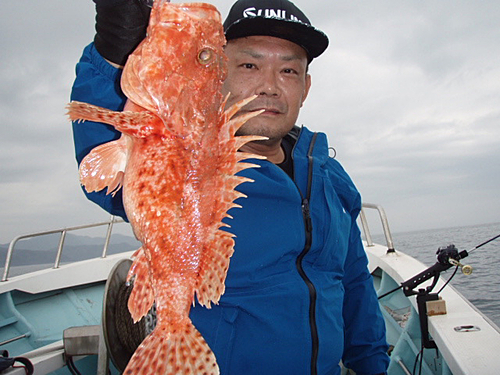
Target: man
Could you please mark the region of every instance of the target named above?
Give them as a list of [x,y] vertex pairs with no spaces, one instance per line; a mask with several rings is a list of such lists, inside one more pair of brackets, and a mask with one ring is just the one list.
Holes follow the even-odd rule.
[[[257,161],[261,168],[244,170],[242,174],[256,181],[237,188],[248,197],[242,203],[243,208],[231,211],[230,231],[237,235],[236,244],[226,281],[226,291],[218,305],[206,309],[197,305],[191,311],[190,317],[216,355],[222,374],[340,374],[339,361],[360,374],[385,374],[388,362],[385,330],[356,221],[361,205],[359,193],[338,162],[329,158],[326,136],[295,125],[300,108],[306,99],[311,85],[311,79],[307,72],[308,64],[328,47],[327,36],[312,26],[306,16],[291,2],[284,0],[239,0],[234,4],[224,24],[227,39],[228,75],[223,88],[224,93],[231,93],[228,105],[254,94],[259,96],[242,111],[265,111],[240,128],[240,134],[263,134],[270,140],[246,144],[242,150],[267,156],[267,161]],[[125,98],[118,88],[121,66],[143,35],[149,12],[136,0],[107,2],[97,1],[97,32],[95,43],[87,47],[77,67],[77,76],[71,98],[116,110],[123,108]],[[106,125],[86,122],[73,125],[76,151],[78,163],[96,145],[118,138],[119,134]],[[125,217],[119,193],[113,198],[101,192],[87,195],[109,212]]]

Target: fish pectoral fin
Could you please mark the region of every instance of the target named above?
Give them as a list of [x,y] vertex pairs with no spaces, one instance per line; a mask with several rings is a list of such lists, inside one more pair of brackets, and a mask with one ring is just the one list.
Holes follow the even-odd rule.
[[129,136],[122,135],[118,140],[109,142],[95,147],[82,161],[79,168],[80,178],[80,182],[85,188],[87,192],[91,192],[100,191],[107,187],[107,194],[115,194],[122,186],[127,158],[128,147],[127,145]]
[[126,280],[129,281],[133,278],[133,288],[128,301],[128,305],[129,311],[135,323],[147,314],[153,305],[154,301],[154,293],[152,288],[152,284],[150,279],[147,260],[142,246],[139,250],[134,253],[133,257],[135,258],[130,269]]
[[215,356],[200,333],[196,329],[189,319],[184,323],[174,323],[157,326],[153,332],[147,337],[137,349],[132,357],[123,373],[124,375],[139,374],[196,374],[219,375],[219,369]]
[[125,111],[121,112],[113,111],[86,103],[75,101],[71,101],[67,107],[70,120],[79,122],[88,120],[89,121],[99,122],[111,125],[117,130],[123,133],[139,138],[143,138],[149,135],[161,125],[161,120],[151,113],[136,105],[129,105],[129,107],[137,108],[141,108],[141,111]]

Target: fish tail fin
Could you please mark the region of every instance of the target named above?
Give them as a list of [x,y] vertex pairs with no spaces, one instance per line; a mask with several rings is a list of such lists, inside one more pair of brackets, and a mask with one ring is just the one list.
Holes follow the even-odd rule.
[[106,143],[96,147],[82,160],[79,170],[81,183],[89,193],[102,190],[107,187],[107,194],[115,194],[122,186],[127,157],[128,148],[127,143],[127,137],[122,135],[118,140]]
[[134,253],[133,257],[135,258],[130,269],[126,280],[129,281],[134,277],[133,288],[128,300],[128,308],[133,319],[134,323],[135,323],[145,316],[151,308],[154,302],[154,293],[150,279],[147,261],[143,247]]
[[219,374],[219,370],[214,353],[212,351],[201,335],[196,329],[189,319],[186,324],[176,328],[166,325],[157,326],[153,332],[149,335],[137,349],[128,364],[123,374],[126,375],[138,374],[145,375],[159,375],[190,374],[194,375],[203,374],[215,375]]

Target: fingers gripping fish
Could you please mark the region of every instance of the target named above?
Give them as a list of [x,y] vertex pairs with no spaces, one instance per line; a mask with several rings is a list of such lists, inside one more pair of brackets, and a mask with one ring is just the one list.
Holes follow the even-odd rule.
[[134,322],[140,320],[156,300],[157,326],[135,352],[124,373],[129,374],[219,374],[214,354],[189,319],[189,311],[195,296],[200,304],[209,308],[211,303],[217,303],[224,292],[224,284],[234,245],[233,235],[220,229],[229,209],[237,206],[233,201],[243,195],[235,190],[235,186],[249,180],[234,174],[255,165],[241,161],[248,158],[261,156],[237,152],[246,142],[265,139],[258,136],[235,136],[236,129],[260,112],[234,116],[252,97],[224,110],[225,101],[220,92],[226,72],[226,59],[223,52],[225,42],[220,15],[212,5],[199,3],[173,4],[159,0],[154,3],[146,38],[129,58],[124,68],[121,85],[128,99],[123,112],[115,112],[83,103],[73,102],[68,106],[71,120],[89,120],[110,124],[122,133],[121,139],[95,147],[80,165],[80,180],[88,192],[106,189],[108,194],[114,194],[122,185],[124,206],[135,234],[143,245],[134,255],[134,261],[128,276],[135,282],[128,304]]

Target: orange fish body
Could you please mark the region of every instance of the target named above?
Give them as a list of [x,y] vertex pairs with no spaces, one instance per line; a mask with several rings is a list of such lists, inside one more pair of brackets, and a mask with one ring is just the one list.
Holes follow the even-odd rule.
[[211,302],[217,303],[224,290],[224,283],[234,245],[232,235],[220,229],[229,209],[236,206],[233,200],[244,195],[235,191],[236,185],[249,180],[234,175],[239,171],[256,165],[240,162],[246,158],[259,156],[241,153],[237,150],[245,143],[263,138],[255,136],[234,137],[236,130],[257,112],[233,118],[237,111],[254,98],[245,100],[224,111],[224,101],[220,92],[226,72],[223,48],[225,41],[219,12],[212,5],[199,3],[175,4],[157,0],[154,4],[146,38],[129,58],[123,72],[121,86],[128,99],[124,112],[115,112],[83,103],[73,102],[68,106],[71,120],[89,120],[109,123],[124,134],[119,140],[96,147],[82,162],[80,169],[81,182],[89,192],[107,188],[110,194],[123,186],[124,206],[135,234],[143,245],[134,255],[135,260],[128,275],[135,282],[129,301],[129,309],[135,322],[140,320],[156,302],[157,324],[155,329],[136,350],[124,374],[219,374],[214,354],[188,318],[195,293],[199,304],[209,307]]

